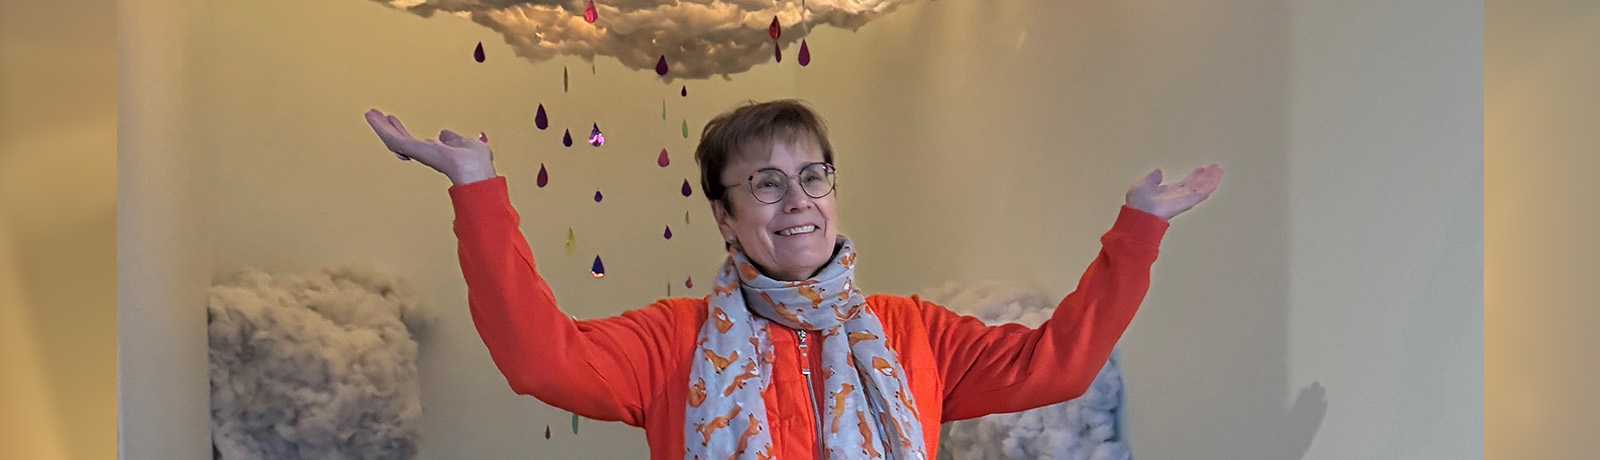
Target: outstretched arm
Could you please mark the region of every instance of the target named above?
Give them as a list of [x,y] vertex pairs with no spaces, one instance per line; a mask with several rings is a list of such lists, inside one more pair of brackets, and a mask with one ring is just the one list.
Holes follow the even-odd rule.
[[1076,289],[1059,303],[1051,318],[1034,330],[1014,323],[991,327],[970,316],[961,316],[931,302],[919,302],[945,385],[944,417],[947,422],[995,413],[1014,412],[1068,400],[1082,395],[1103,366],[1148,291],[1151,270],[1170,219],[1204,201],[1220,182],[1221,168],[1213,165],[1199,168],[1177,184],[1162,185],[1160,170],[1155,170],[1130,189],[1113,228],[1101,237],[1102,249],[1080,279]]
[[1167,226],[1165,221],[1151,214],[1124,206],[1113,228],[1102,237],[1103,248],[1081,278],[1076,289],[1059,303],[1050,319],[1033,329],[1014,323],[989,327],[973,316],[961,316],[931,302],[921,301],[922,313],[945,386],[944,421],[967,419],[994,413],[1014,412],[1061,402],[1081,395],[1090,385],[1135,314],[1147,291],[1151,266],[1156,259],[1159,242]]
[[453,228],[459,240],[459,260],[467,286],[470,314],[497,367],[516,393],[531,395],[547,403],[593,419],[618,421],[642,427],[645,411],[655,393],[652,383],[664,381],[665,363],[678,362],[671,346],[673,317],[667,305],[658,303],[611,318],[577,321],[559,311],[549,287],[537,273],[530,248],[519,229],[519,217],[509,201],[505,178],[495,175],[492,152],[483,133],[473,140],[444,129],[437,140],[418,140],[409,133],[398,118],[373,109],[363,116],[390,151],[403,161],[414,160],[447,176],[453,185],[449,190],[456,216]]
[[549,404],[597,420],[619,421],[642,427],[657,382],[663,381],[672,360],[673,311],[661,302],[614,317],[576,321],[560,311],[552,292],[536,271],[532,254],[518,227],[519,217],[508,201],[504,176],[450,188],[457,217],[453,227],[459,239],[459,259],[468,290],[468,301],[472,319],[495,364],[516,393],[533,396]]

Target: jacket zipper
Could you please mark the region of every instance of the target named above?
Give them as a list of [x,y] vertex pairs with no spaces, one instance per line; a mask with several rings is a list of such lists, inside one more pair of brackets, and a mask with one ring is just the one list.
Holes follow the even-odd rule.
[[822,412],[817,403],[816,388],[813,383],[808,349],[807,332],[803,330],[797,330],[798,346],[800,354],[801,370],[807,385],[807,395],[811,405],[815,422],[815,437],[814,452],[817,459],[823,459],[822,427]]

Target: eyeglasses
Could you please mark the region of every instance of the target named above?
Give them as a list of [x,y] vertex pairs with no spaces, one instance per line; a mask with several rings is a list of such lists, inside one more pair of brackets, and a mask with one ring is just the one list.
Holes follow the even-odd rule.
[[[772,204],[781,201],[786,195],[791,181],[787,174],[777,168],[767,168],[758,171],[747,179],[747,184],[735,184],[724,187],[730,188],[742,185],[748,185],[754,197],[761,203]],[[811,198],[823,198],[835,189],[835,168],[829,163],[812,163],[801,170],[797,178],[802,190]]]

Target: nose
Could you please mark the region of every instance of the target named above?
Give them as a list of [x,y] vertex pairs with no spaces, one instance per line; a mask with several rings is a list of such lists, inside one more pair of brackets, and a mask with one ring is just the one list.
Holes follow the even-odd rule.
[[785,213],[796,213],[815,206],[814,199],[807,194],[799,183],[798,178],[790,178],[789,188],[780,202]]

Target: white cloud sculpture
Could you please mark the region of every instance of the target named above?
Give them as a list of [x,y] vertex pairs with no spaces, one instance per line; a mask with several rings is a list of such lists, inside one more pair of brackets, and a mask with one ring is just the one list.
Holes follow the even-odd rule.
[[630,69],[654,69],[659,57],[665,55],[671,70],[664,78],[704,79],[716,74],[727,77],[773,59],[773,41],[768,34],[768,27],[775,16],[783,29],[779,41],[793,59],[791,47],[815,26],[826,25],[854,30],[912,0],[716,0],[596,0],[597,20],[591,24],[582,16],[588,0],[372,0],[425,17],[441,12],[467,18],[502,34],[518,56],[537,62],[563,54],[592,59],[596,56],[613,56]]
[[[1131,460],[1123,418],[1123,384],[1118,363],[1120,353],[1115,352],[1082,396],[1065,402],[1014,413],[996,414],[943,424],[938,459],[987,460],[1011,459],[1096,460]],[[1035,328],[1051,317],[1057,304],[1032,291],[1012,283],[992,281],[967,285],[952,283],[937,288],[924,290],[922,298],[948,308],[957,313],[976,317],[990,325],[1016,323]]]
[[339,268],[312,274],[269,274],[250,268],[211,288],[208,309],[212,428],[214,451],[223,459],[405,459],[415,456],[422,414],[417,366],[417,344],[411,335],[431,320],[406,282],[369,269]]

